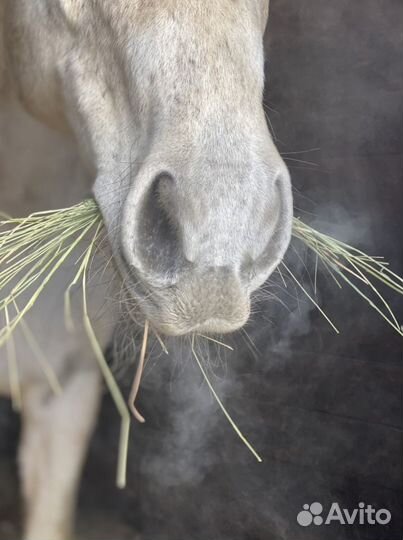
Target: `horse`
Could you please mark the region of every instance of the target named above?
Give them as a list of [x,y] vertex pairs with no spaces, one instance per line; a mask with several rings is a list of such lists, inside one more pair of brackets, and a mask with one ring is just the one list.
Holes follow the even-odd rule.
[[[117,319],[122,316],[118,302],[105,302],[107,297],[124,288],[127,300],[159,335],[182,336],[196,332],[207,334],[234,332],[245,324],[250,315],[252,293],[263,284],[282,259],[291,237],[292,203],[290,176],[268,130],[263,106],[264,70],[263,38],[269,10],[268,0],[62,0],[2,0],[0,7],[0,209],[13,214],[63,206],[93,195],[102,213],[112,265],[90,292],[91,313],[100,313],[93,325],[102,348],[110,342]],[[75,267],[67,263],[25,319],[61,383],[62,393],[52,394],[19,329],[14,337],[21,389],[22,436],[18,454],[25,511],[24,538],[28,540],[66,540],[72,532],[76,493],[88,443],[96,421],[101,392],[101,379],[94,355],[81,328],[68,333],[63,320],[63,293]],[[9,397],[11,390],[5,347],[0,350],[0,393]]]

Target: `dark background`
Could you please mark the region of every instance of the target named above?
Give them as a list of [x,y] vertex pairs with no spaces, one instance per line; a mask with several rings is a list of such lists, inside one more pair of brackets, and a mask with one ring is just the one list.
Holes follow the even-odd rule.
[[[204,346],[203,357],[210,356],[212,381],[240,426],[265,460],[259,465],[235,435],[212,399],[190,356],[188,343],[167,343],[171,353],[168,358],[155,352],[149,362],[138,405],[148,420],[144,426],[136,425],[132,432],[127,490],[119,492],[114,486],[118,431],[118,419],[110,399],[106,395],[85,471],[79,506],[79,532],[82,539],[205,540],[305,540],[325,539],[400,540],[402,536],[402,453],[402,339],[349,290],[339,291],[323,270],[318,281],[318,299],[342,332],[338,336],[288,279],[287,290],[276,275],[266,287],[266,300],[257,302],[255,315],[245,331],[225,340],[236,348],[235,353],[224,354],[225,349]],[[291,171],[297,216],[376,255],[384,255],[398,272],[403,272],[402,214],[403,168],[403,3],[399,0],[312,0],[308,1],[272,0],[269,25],[266,37],[268,82],[265,103],[274,138]],[[19,517],[15,461],[18,422],[6,401],[0,403],[0,539],[14,538]],[[390,510],[393,517],[389,526],[337,525],[301,528],[295,520],[304,503],[321,502],[326,508],[332,501],[352,510],[360,501]],[[309,288],[314,264],[296,242],[288,255],[289,264]],[[389,296],[397,314],[403,319],[402,300]],[[126,387],[131,375],[130,370],[121,380]]]

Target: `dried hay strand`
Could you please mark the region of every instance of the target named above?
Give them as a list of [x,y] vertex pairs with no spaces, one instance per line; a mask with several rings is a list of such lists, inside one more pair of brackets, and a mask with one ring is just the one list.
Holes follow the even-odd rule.
[[[21,396],[13,335],[14,331],[19,325],[53,391],[59,394],[62,390],[56,377],[41,351],[24,318],[32,308],[53,277],[73,252],[81,253],[76,261],[77,271],[65,294],[66,326],[71,326],[70,290],[76,285],[81,286],[83,310],[82,323],[108,389],[112,396],[121,420],[117,476],[117,485],[123,488],[126,484],[127,455],[130,425],[130,411],[141,423],[145,420],[134,405],[139,388],[145,360],[149,330],[153,331],[164,352],[168,352],[160,336],[145,322],[143,340],[138,367],[133,382],[129,398],[126,402],[110,369],[94,332],[87,307],[88,275],[92,257],[96,251],[102,234],[103,222],[101,214],[94,200],[88,199],[72,207],[36,213],[24,218],[10,218],[2,214],[4,220],[0,222],[0,312],[6,323],[0,330],[0,346],[7,346],[12,399],[17,409],[21,403]],[[403,279],[388,268],[388,263],[378,257],[372,257],[357,249],[318,231],[294,217],[293,224],[293,236],[303,242],[316,256],[315,281],[319,260],[331,275],[338,287],[344,282],[369,304],[399,335],[403,335],[402,329],[391,308],[375,284],[381,283],[398,294],[403,295]],[[194,335],[192,335],[191,347],[193,356],[213,396],[234,430],[258,461],[263,461],[241,432],[221,402],[210,381],[194,346]],[[296,283],[338,334],[338,329],[300,282],[290,268],[283,262],[283,269]],[[199,336],[228,348],[232,348],[210,336]],[[371,298],[370,294],[376,298],[376,302]]]

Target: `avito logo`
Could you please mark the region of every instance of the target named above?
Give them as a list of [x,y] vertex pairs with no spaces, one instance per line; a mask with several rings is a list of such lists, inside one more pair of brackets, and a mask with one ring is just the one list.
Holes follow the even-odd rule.
[[321,525],[328,525],[332,523],[338,523],[342,525],[365,524],[373,525],[377,524],[382,525],[386,525],[390,522],[392,517],[390,511],[386,509],[380,509],[376,510],[372,505],[359,502],[358,507],[351,510],[345,508],[341,508],[337,502],[332,503],[326,515],[324,515],[324,509],[322,504],[318,502],[313,503],[303,505],[303,510],[298,513],[297,518],[298,524],[304,527],[312,525],[320,526]]

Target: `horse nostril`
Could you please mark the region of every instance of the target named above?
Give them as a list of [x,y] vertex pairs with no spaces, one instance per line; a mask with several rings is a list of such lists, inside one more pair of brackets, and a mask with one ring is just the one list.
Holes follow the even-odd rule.
[[135,220],[134,244],[133,248],[140,271],[150,280],[156,284],[167,286],[175,282],[180,271],[184,264],[180,227],[176,217],[175,206],[176,208],[175,197],[176,187],[173,177],[167,173],[163,173],[156,176],[144,196]]
[[282,165],[277,171],[272,180],[272,186],[271,195],[267,199],[262,221],[259,224],[262,241],[259,245],[260,253],[255,252],[252,257],[249,252],[245,254],[241,266],[241,279],[252,291],[259,287],[270,275],[282,259],[288,246],[291,237],[292,223],[292,198],[290,177],[286,166]]

